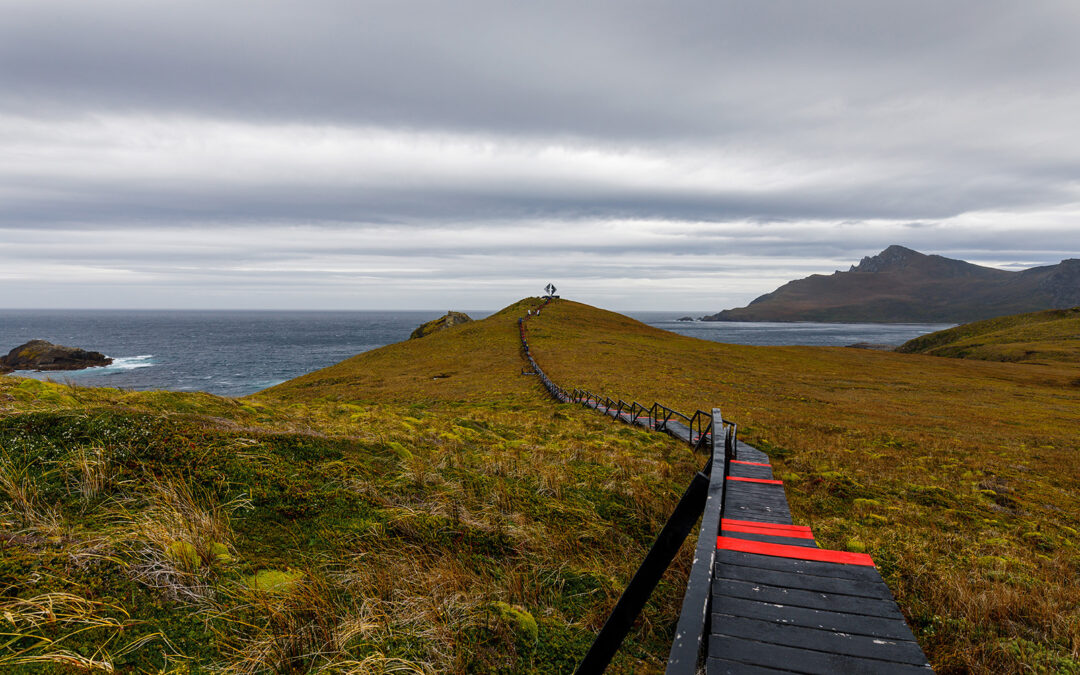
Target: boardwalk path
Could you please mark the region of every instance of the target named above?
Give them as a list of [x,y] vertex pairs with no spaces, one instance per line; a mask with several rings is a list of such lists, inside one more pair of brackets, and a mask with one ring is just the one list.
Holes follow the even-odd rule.
[[[720,516],[707,600],[709,616],[699,655],[708,675],[724,673],[931,673],[930,665],[868,554],[819,549],[809,527],[793,525],[782,482],[774,478],[768,456],[749,445],[735,440],[734,455],[724,461]],[[564,402],[577,402],[633,425],[662,430],[698,448],[712,441],[680,422],[624,410],[609,399],[575,395],[550,382],[531,356],[523,320],[520,333],[526,357],[553,396]],[[684,663],[677,660],[674,647],[667,671],[670,675],[699,672],[699,663]]]

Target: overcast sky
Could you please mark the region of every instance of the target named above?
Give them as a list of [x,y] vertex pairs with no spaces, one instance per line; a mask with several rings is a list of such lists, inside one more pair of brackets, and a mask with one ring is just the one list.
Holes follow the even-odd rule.
[[346,0],[198,2],[5,0],[0,9],[0,307],[496,309],[555,282],[564,296],[615,309],[717,310],[742,304],[792,278],[843,268],[894,243],[1013,270],[1080,256],[1080,3],[1008,0],[600,2],[361,2]]

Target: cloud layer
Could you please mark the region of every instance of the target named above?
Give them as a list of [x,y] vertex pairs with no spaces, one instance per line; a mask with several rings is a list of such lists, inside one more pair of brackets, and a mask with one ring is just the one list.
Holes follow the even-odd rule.
[[279,2],[165,4],[112,0],[94,3],[37,1],[6,4],[0,38],[0,306],[433,308],[501,306],[554,280],[569,296],[621,309],[716,309],[742,303],[792,277],[840,268],[892,243],[1014,269],[1080,255],[1080,135],[1073,120],[1080,107],[1080,9],[1068,2],[861,3],[713,2],[576,4]]

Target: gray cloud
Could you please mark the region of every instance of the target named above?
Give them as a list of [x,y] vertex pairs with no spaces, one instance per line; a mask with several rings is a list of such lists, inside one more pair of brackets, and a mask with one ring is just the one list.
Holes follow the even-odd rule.
[[[427,306],[432,281],[440,280],[480,304],[498,305],[515,278],[560,276],[624,308],[662,306],[670,288],[688,289],[688,310],[741,303],[789,277],[841,267],[893,243],[1004,266],[1053,262],[1080,252],[1080,135],[1073,120],[1080,105],[1080,12],[1074,2],[1011,3],[998,0],[893,3],[711,2],[494,3],[309,2],[163,3],[34,1],[8,2],[0,34],[0,305],[57,303],[75,285],[108,290],[113,303],[244,305],[255,291],[300,306]],[[383,294],[345,293],[346,279],[379,278]]]

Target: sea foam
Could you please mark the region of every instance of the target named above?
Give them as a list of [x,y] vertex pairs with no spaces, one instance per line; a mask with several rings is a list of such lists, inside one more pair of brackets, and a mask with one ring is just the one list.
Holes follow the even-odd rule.
[[113,363],[102,368],[97,372],[102,373],[110,371],[125,371],[154,366],[153,355],[141,355],[129,357],[113,357]]

